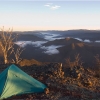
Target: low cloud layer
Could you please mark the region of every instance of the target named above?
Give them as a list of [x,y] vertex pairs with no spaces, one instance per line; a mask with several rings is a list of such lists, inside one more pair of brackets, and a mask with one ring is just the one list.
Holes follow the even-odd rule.
[[83,40],[79,38],[75,38],[76,40],[83,41]]
[[14,43],[22,47],[24,47],[28,45],[31,45],[35,47],[41,47],[42,45],[43,44],[47,42],[48,41],[19,41]]
[[49,55],[58,54],[60,52],[56,49],[63,46],[64,45],[57,45],[59,46],[53,45],[49,46],[44,46],[40,48],[43,49],[44,49],[44,53],[48,54]]
[[84,41],[80,38],[75,38],[75,39],[83,42],[87,42],[89,43],[92,42],[88,39],[85,39]]
[[44,50],[44,54],[45,53],[49,55],[58,54],[60,52],[56,49],[63,46],[61,45],[57,45],[59,46],[54,45],[48,46],[43,46],[41,45],[47,42],[48,41],[34,41],[36,42],[28,41],[19,41],[14,44],[16,44],[22,47],[24,47],[28,45],[31,45],[35,47],[41,47],[39,48]]
[[86,39],[82,42],[89,42],[90,44],[91,41],[87,39]]
[[[47,46],[43,46],[43,44],[48,42],[48,41],[52,41],[58,39],[62,39],[66,37],[60,37],[60,35],[59,34],[55,34],[41,33],[46,35],[44,37],[47,41],[19,41],[14,44],[16,44],[22,47],[24,47],[28,45],[32,45],[34,47],[40,47],[40,49],[43,49],[45,54],[51,55],[56,54],[60,53],[58,52],[60,51],[56,49],[64,46],[62,45],[55,45]],[[81,38],[73,38],[75,39],[80,41],[90,43],[94,41],[90,41],[89,39],[82,40]],[[99,43],[100,43],[100,40],[97,40],[94,42]],[[74,37],[70,37],[72,38]]]
[[44,33],[43,32],[41,33],[45,35],[44,38],[45,39],[49,41],[52,41],[58,39],[64,39],[66,37],[57,37],[61,35],[57,34],[54,34]]
[[100,40],[98,40],[94,42],[100,43]]

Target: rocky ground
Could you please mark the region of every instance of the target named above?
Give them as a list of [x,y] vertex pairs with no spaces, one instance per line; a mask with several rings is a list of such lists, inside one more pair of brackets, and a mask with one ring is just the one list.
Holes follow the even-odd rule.
[[[85,69],[84,67],[80,66],[68,67],[64,66],[60,63],[44,63],[46,64],[38,65],[24,66],[19,66],[19,68],[20,68],[33,77],[43,83],[47,85],[48,87],[48,89],[44,91],[44,93],[25,94],[23,95],[10,97],[10,98],[6,100],[100,100],[100,77],[97,77],[95,72],[89,69]],[[0,69],[0,72],[6,68],[5,64],[4,66],[3,64]]]

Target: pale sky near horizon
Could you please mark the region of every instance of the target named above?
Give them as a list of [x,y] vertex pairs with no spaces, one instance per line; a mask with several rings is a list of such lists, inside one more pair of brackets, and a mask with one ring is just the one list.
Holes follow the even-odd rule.
[[8,29],[13,27],[13,30],[16,31],[25,31],[44,30],[61,30],[78,29],[85,29],[100,30],[100,1],[82,0],[77,0],[79,1],[73,0],[70,1],[66,0],[28,0],[0,0],[0,28],[3,26]]

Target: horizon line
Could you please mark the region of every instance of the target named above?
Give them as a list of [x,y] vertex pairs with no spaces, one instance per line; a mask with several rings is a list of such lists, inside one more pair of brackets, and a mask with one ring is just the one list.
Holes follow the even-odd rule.
[[21,31],[22,30],[18,31],[20,30],[16,31],[18,30],[12,32],[26,32],[39,31],[63,31],[76,30],[85,30],[96,31],[100,31],[100,29],[67,29],[65,30],[27,30],[23,31],[25,30]]
[[[16,30],[14,31],[13,29],[13,32],[26,32],[39,31],[63,31],[76,30],[85,30],[96,31],[100,31],[100,29],[83,29],[85,28],[81,29],[80,28],[78,29],[68,29],[62,30],[52,29],[54,30],[50,29],[44,30],[46,29],[42,30],[41,29],[39,30],[35,29],[37,30]],[[7,29],[4,29],[5,32]],[[0,31],[1,33],[1,29]],[[11,29],[11,28],[10,27],[10,29]]]

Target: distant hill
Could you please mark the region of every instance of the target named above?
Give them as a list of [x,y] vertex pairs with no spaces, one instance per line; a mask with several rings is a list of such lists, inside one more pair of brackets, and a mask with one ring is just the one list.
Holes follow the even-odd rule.
[[33,34],[19,34],[17,40],[18,41],[44,41],[45,39],[39,37]]
[[79,53],[82,61],[85,63],[83,64],[90,66],[94,64],[95,62],[95,58],[93,57],[97,55],[95,54],[100,54],[100,47],[96,46],[92,46],[83,42],[77,40],[72,38],[66,38],[64,39],[51,41],[47,43],[43,44],[46,46],[49,46],[53,44],[54,45],[60,45],[65,44],[63,45],[65,46],[61,47],[58,48],[59,52],[58,54],[48,55],[42,52],[44,52],[44,50],[43,50],[38,47],[33,47],[30,45],[28,45],[26,46],[24,51],[23,52],[22,57],[26,59],[33,59],[31,58],[38,60],[38,61],[47,62],[65,62],[65,58],[66,59],[70,57],[72,61],[73,60],[75,55]]
[[55,37],[68,37],[79,38],[84,39],[82,40],[89,39],[91,41],[93,41],[100,40],[100,30],[92,30],[78,29],[80,30],[76,29],[78,30],[71,30],[59,31],[55,30],[49,31],[50,30],[46,31],[35,31],[21,32],[13,32],[16,33],[26,35],[27,35],[27,34],[32,36],[33,34],[35,36],[43,39],[45,35],[46,34],[41,34],[43,33],[47,33],[51,35],[52,34],[59,34],[59,35]]
[[57,39],[53,41],[50,41],[44,44],[45,46],[54,45],[69,45],[71,43],[82,43],[80,41],[73,38],[68,37],[64,39]]
[[85,64],[91,65],[92,62],[95,61],[94,56],[99,53],[100,47],[98,51],[96,48],[90,46],[83,43],[72,43],[68,45],[60,48],[58,49],[60,52],[61,57],[62,55],[63,60],[69,58],[70,56],[70,58],[73,62],[75,55],[77,55],[79,52],[81,59],[84,63]]

